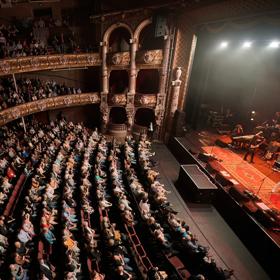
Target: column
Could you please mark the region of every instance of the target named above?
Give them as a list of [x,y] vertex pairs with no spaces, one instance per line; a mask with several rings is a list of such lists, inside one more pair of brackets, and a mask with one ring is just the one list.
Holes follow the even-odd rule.
[[101,127],[102,133],[106,133],[109,116],[109,110],[107,100],[108,95],[109,91],[109,79],[107,63],[107,53],[108,49],[107,44],[106,42],[101,42],[100,44],[102,47],[102,88],[101,95],[100,110],[102,117],[102,122]]
[[156,126],[155,137],[160,139],[161,135],[161,129],[163,122],[165,109],[166,93],[167,71],[168,73],[168,64],[170,52],[170,45],[171,41],[169,35],[165,36],[165,40],[163,52],[163,60],[160,75],[160,79],[159,92],[157,96],[157,103],[155,111],[156,122],[157,128]]
[[130,64],[129,85],[129,90],[127,94],[127,100],[126,109],[128,121],[127,123],[128,125],[128,132],[131,132],[134,122],[135,109],[134,106],[134,99],[136,91],[136,79],[137,75],[136,62],[137,41],[135,38],[134,38],[130,40],[131,45],[130,52]]

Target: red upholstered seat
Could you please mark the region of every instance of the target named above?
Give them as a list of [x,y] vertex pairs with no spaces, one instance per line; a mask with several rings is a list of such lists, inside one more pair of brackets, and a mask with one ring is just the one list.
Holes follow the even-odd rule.
[[9,179],[9,180],[13,179],[16,175],[14,170],[10,167],[8,167],[7,172],[7,176]]

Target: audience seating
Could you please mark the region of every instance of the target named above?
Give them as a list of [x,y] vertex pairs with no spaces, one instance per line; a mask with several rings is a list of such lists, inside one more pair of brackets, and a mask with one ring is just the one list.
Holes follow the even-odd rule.
[[12,178],[14,184],[5,183],[8,195],[2,198],[6,201],[4,213],[0,220],[0,231],[1,260],[0,277],[9,271],[11,276],[23,279],[117,279],[228,279],[232,275],[232,271],[219,268],[207,254],[207,249],[199,244],[184,221],[177,218],[176,213],[167,200],[167,191],[159,179],[159,174],[153,167],[149,142],[144,136],[137,142],[128,136],[124,144],[117,144],[114,140],[110,142],[96,131],[91,131],[80,124],[67,123],[64,119],[47,125],[41,125],[37,123],[28,124],[29,131],[16,141],[15,127],[0,129],[5,140],[1,147],[1,182],[9,182],[9,178],[4,180],[8,166],[14,166],[16,178]]

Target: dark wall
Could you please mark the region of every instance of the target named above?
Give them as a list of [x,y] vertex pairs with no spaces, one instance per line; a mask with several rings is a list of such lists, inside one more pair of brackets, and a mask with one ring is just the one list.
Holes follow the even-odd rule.
[[61,117],[65,117],[66,120],[75,123],[83,122],[86,126],[92,128],[96,128],[94,127],[100,128],[100,114],[99,105],[95,104],[92,105],[80,106],[77,107],[65,108],[49,111],[37,113],[29,117],[33,117],[40,122],[45,123],[49,123],[49,122]]
[[73,69],[69,70],[49,71],[34,72],[23,74],[16,76],[17,77],[39,78],[39,79],[48,81],[49,80],[54,80],[58,83],[62,84],[64,83],[68,86],[72,87],[81,88],[83,92],[100,92],[100,67],[91,67],[87,69],[81,69],[77,70]]
[[[199,111],[202,104],[218,111],[225,110],[229,107],[234,113],[236,122],[246,122],[250,121],[250,112],[253,110],[257,112],[257,123],[269,118],[279,109],[280,99],[279,91],[280,85],[280,74],[279,70],[280,54],[280,48],[276,49],[267,48],[272,39],[279,38],[279,27],[268,26],[256,26],[251,29],[242,30],[242,27],[237,30],[231,29],[216,33],[210,32],[204,30],[198,33],[198,40],[196,53],[190,83],[190,90],[186,105],[187,122],[193,124],[199,121]],[[249,49],[245,49],[241,47],[244,40],[252,40],[254,45]],[[219,48],[220,42],[225,40],[229,42],[228,48],[223,49]]]

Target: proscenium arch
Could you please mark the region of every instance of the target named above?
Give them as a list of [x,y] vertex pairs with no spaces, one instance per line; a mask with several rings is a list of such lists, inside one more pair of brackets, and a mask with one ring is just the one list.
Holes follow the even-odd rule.
[[109,41],[109,39],[112,32],[116,29],[120,27],[124,27],[125,28],[129,31],[131,38],[133,38],[133,32],[130,26],[125,23],[121,22],[113,24],[105,31],[103,38],[103,43],[105,43],[108,47]]

